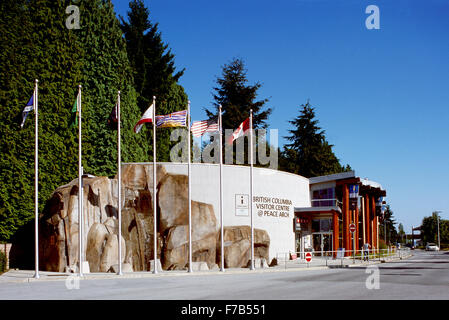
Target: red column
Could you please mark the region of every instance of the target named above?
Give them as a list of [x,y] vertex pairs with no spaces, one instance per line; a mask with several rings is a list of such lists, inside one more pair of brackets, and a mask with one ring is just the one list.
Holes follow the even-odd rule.
[[[336,251],[339,249],[339,225],[338,212],[334,212],[333,215],[333,250]],[[336,256],[336,252],[333,253],[334,259]]]
[[377,238],[375,231],[376,233],[377,228],[376,228],[374,220],[375,220],[375,199],[374,195],[371,195],[371,203],[370,207],[371,211],[370,217],[371,215],[371,226],[371,243],[370,243],[372,247],[377,247],[376,240],[376,236]]
[[357,205],[355,212],[355,222],[354,222],[356,226],[356,232],[354,233],[355,237],[355,250],[359,250],[359,232],[360,234],[359,225],[359,212],[358,207]]
[[371,234],[370,221],[370,199],[368,194],[365,194],[365,231],[366,237],[365,241],[366,243],[370,243],[371,239],[370,234]]
[[[347,184],[343,184],[345,185],[342,185],[343,189],[343,244],[346,251],[351,249],[350,248],[350,239],[349,225],[350,221],[349,202],[349,189]],[[349,253],[345,253],[345,255],[350,255]]]

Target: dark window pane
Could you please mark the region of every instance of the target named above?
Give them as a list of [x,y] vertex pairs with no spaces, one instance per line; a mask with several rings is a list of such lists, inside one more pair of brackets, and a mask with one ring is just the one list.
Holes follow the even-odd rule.
[[320,220],[312,220],[312,232],[319,232],[320,230]]

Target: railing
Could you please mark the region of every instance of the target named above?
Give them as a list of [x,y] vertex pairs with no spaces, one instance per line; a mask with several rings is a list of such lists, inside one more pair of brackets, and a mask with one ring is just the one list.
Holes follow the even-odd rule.
[[[372,262],[385,262],[393,260],[402,259],[411,256],[411,252],[409,248],[398,249],[396,248],[380,249],[374,248],[367,250],[348,250],[326,251],[282,252],[276,254],[276,259],[278,263],[278,267],[284,267],[285,269],[299,267],[321,266],[336,267],[340,267],[359,264],[360,265],[366,264]],[[306,256],[309,252],[311,259],[308,263]]]
[[340,206],[341,202],[337,199],[335,198],[331,198],[333,199],[312,199],[311,201],[312,207],[325,207]]

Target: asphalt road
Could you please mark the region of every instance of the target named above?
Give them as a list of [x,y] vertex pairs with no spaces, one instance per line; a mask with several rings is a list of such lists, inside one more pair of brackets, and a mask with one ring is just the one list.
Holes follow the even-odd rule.
[[340,268],[321,270],[308,270],[237,274],[226,273],[222,274],[175,276],[159,276],[134,279],[98,279],[80,280],[78,290],[75,282],[70,283],[68,290],[67,281],[38,281],[27,283],[0,283],[0,300],[19,299],[60,299],[79,300],[112,299],[201,300],[281,300],[334,299],[352,300],[433,299],[449,299],[449,252],[428,252],[415,250],[411,259],[373,265],[369,268],[363,267]]

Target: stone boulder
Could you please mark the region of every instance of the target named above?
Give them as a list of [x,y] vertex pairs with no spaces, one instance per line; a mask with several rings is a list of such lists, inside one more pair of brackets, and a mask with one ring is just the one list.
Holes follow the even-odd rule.
[[[123,263],[122,266],[122,273],[129,273],[133,272],[132,265],[128,263]],[[109,268],[108,272],[113,273],[118,273],[118,264],[113,264],[115,265],[111,265],[110,270]]]
[[[163,253],[163,265],[164,269],[184,269],[189,259],[188,230],[189,219],[188,212],[188,177],[184,175],[167,174],[161,181],[158,196],[158,202],[160,210],[160,232],[164,235],[165,241]],[[216,263],[216,245],[217,223],[213,207],[213,205],[195,201],[191,201],[192,249],[192,262],[206,262],[209,267]]]
[[[78,247],[79,243],[78,232],[79,228],[78,203],[78,179],[74,179],[73,181],[56,189],[47,203],[40,218],[40,253],[43,270],[63,272],[68,268],[75,268],[78,263],[79,253]],[[87,256],[87,249],[93,240],[88,240],[90,228],[96,224],[102,224],[110,218],[116,219],[116,213],[117,199],[116,195],[117,187],[116,181],[103,177],[97,177],[93,178],[85,178],[83,191],[83,238],[84,248],[83,257]],[[99,249],[99,247],[95,247],[94,251]],[[90,269],[96,269],[96,266]]]
[[88,236],[86,258],[89,263],[89,265],[91,272],[100,272],[100,262],[109,233],[105,225],[100,223],[96,223],[89,229]]
[[[206,262],[209,267],[216,263],[216,244],[217,222],[212,205],[194,201],[192,201],[192,262]],[[174,226],[168,229],[164,249],[164,254],[163,265],[164,269],[180,268],[184,268],[188,262],[189,253],[188,234],[189,230],[187,217],[186,225],[182,225]]]
[[[157,165],[157,193],[153,196],[153,164],[126,164],[122,171],[121,233],[122,239],[122,263],[129,264],[133,271],[150,271],[155,255],[164,270],[185,269],[189,260],[188,231],[188,177],[184,175],[168,174],[163,165]],[[83,260],[88,261],[91,272],[107,272],[118,263],[118,180],[105,177],[84,178],[83,187]],[[40,219],[40,261],[42,270],[62,272],[66,270],[77,270],[79,262],[78,178],[56,189],[47,203]],[[216,218],[213,205],[192,200],[192,261],[200,265],[203,261],[211,270],[220,260],[220,242]],[[225,267],[245,267],[250,254],[250,226],[225,227]],[[267,259],[270,240],[266,231],[255,228],[255,257]],[[154,253],[154,216],[158,218],[156,229],[157,252]],[[157,206],[153,208],[153,197],[156,196]]]
[[[106,238],[106,243],[104,247],[103,251],[101,255],[99,269],[100,272],[108,272],[111,266],[118,263],[118,234],[108,234]],[[122,252],[126,252],[125,249],[125,241],[122,236],[121,240],[122,246]],[[124,255],[122,255],[122,264],[124,261]]]
[[[224,260],[226,268],[238,268],[247,267],[249,261],[251,256],[251,230],[250,226],[233,226],[229,227],[224,227]],[[269,255],[269,251],[270,239],[267,231],[260,229],[254,228],[254,258],[262,258],[268,261]],[[221,236],[218,232],[217,248],[218,256],[218,261],[221,261]]]

